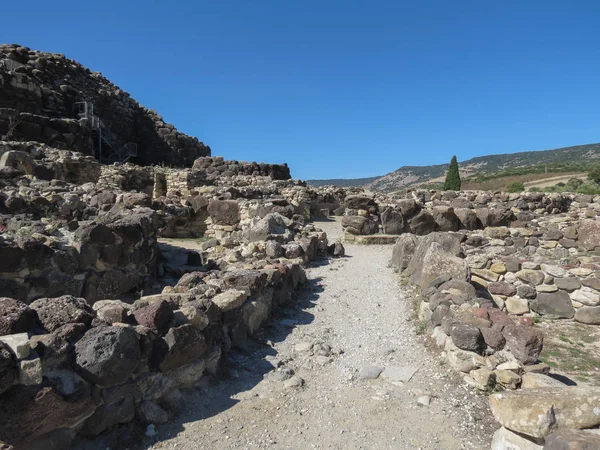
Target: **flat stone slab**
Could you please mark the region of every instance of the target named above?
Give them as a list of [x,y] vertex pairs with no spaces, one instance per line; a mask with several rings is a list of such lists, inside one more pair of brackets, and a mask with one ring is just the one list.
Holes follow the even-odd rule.
[[410,366],[389,366],[382,371],[380,375],[381,378],[392,383],[400,383],[404,384],[411,380],[411,379],[418,370],[418,368]]
[[366,366],[368,367],[364,367],[359,371],[358,376],[358,380],[368,380],[377,379],[380,375],[383,370],[383,368],[378,366]]
[[387,235],[383,234],[365,235],[355,235],[348,233],[344,233],[343,242],[348,243],[363,245],[391,245],[395,244],[399,237],[398,235]]

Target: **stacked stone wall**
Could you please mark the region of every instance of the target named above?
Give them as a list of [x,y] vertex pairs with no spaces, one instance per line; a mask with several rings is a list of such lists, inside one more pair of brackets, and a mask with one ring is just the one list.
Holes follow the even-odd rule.
[[[93,72],[63,55],[35,51],[15,45],[0,45],[0,58],[17,62],[21,66],[11,72],[0,68],[0,110],[13,109],[26,119],[17,127],[15,138],[53,144],[57,142],[65,143],[71,149],[91,154],[88,140],[89,130],[81,130],[82,141],[77,147],[68,143],[71,138],[63,133],[50,133],[51,129],[60,131],[57,119],[78,119],[75,113],[75,104],[79,102],[91,102],[95,113],[123,143],[134,142],[138,147],[138,156],[132,160],[142,165],[162,163],[174,166],[190,166],[197,157],[210,155],[210,148],[196,138],[185,135],[166,122],[155,111],[145,108],[97,72]],[[1,116],[0,117],[0,135],[10,128],[10,122]]]

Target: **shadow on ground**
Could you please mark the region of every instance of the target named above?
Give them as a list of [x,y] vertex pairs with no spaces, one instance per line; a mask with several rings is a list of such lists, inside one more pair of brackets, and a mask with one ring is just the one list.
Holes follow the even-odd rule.
[[136,421],[115,427],[99,436],[93,441],[80,440],[71,448],[75,450],[119,449],[138,450],[147,450],[162,441],[172,438],[184,430],[185,424],[213,417],[233,407],[239,402],[234,397],[252,389],[264,379],[267,374],[276,368],[271,361],[278,356],[271,344],[284,341],[296,326],[309,324],[315,319],[310,310],[315,307],[320,294],[323,290],[320,277],[308,281],[306,286],[297,291],[297,299],[295,307],[287,308],[276,307],[268,323],[253,336],[248,338],[246,348],[235,348],[228,352],[221,361],[219,374],[213,379],[203,379],[201,385],[195,389],[185,390],[183,394],[186,406],[181,414],[173,418],[166,424],[157,426],[157,435],[153,437],[145,437],[146,425]]

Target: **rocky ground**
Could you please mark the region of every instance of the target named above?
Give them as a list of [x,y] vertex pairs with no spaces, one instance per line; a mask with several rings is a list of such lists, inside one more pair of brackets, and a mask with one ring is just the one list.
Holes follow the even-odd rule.
[[[489,448],[493,427],[484,397],[476,394],[425,348],[422,338],[415,332],[410,299],[404,295],[397,276],[388,266],[391,247],[348,245],[346,257],[330,264],[313,266],[307,271],[313,284],[300,296],[297,310],[281,310],[250,345],[246,353],[231,354],[224,368],[227,374],[224,380],[188,394],[186,410],[176,421],[156,428],[156,436],[143,438],[128,448],[172,449],[312,448],[333,449],[480,449]],[[318,223],[333,237],[340,228],[338,223]],[[122,449],[124,441],[105,443],[109,447]]]

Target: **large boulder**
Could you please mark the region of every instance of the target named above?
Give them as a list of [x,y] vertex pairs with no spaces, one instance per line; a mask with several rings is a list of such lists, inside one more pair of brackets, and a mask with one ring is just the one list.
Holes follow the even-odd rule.
[[146,327],[154,331],[161,331],[166,329],[169,325],[173,317],[173,304],[163,299],[164,300],[157,301],[145,307],[140,308],[134,311],[133,314],[138,324]]
[[248,241],[253,242],[263,240],[267,240],[273,237],[277,238],[277,237],[285,239],[288,229],[292,225],[292,221],[278,213],[269,213],[244,232],[244,236]]
[[391,264],[397,271],[403,271],[409,264],[415,252],[417,244],[417,237],[411,234],[403,234],[397,240],[393,248]]
[[531,308],[540,315],[547,316],[550,318],[567,318],[569,319],[574,317],[575,311],[572,305],[571,299],[568,293],[563,291],[558,291],[550,293],[538,293],[535,299],[530,301]]
[[349,195],[345,198],[344,203],[346,208],[350,209],[359,210],[367,210],[367,211],[371,208],[377,208],[377,205],[373,198],[369,196],[361,194],[356,195]]
[[31,303],[30,308],[36,312],[42,325],[46,331],[52,332],[64,325],[79,323],[89,326],[96,315],[91,306],[87,303],[85,299],[67,295],[55,298],[42,298]]
[[585,306],[578,308],[575,312],[574,319],[578,322],[586,324],[595,325],[600,325],[600,306]]
[[437,224],[437,229],[440,231],[457,231],[460,226],[460,220],[454,212],[454,208],[447,206],[434,206],[431,213],[434,219]]
[[473,209],[461,208],[457,208],[453,211],[459,221],[459,229],[474,230],[482,228],[481,222]]
[[37,315],[34,310],[33,310],[24,303],[14,299],[2,297],[0,300],[0,336],[27,332],[37,325]]
[[[469,267],[466,261],[446,251],[442,244],[436,242],[432,242],[424,253],[422,261],[420,261],[420,267],[411,274],[411,281],[419,285],[423,288],[427,287],[429,283],[439,277],[446,277],[449,279],[454,278],[460,280],[468,281],[470,277]],[[415,253],[413,260],[417,257]]]
[[584,220],[579,224],[578,233],[578,237],[580,246],[589,251],[593,250],[597,247],[600,247],[600,220]]
[[405,273],[409,277],[414,275],[417,277],[422,270],[424,257],[430,246],[433,242],[440,244],[445,253],[447,252],[454,256],[459,256],[461,253],[461,238],[460,234],[436,232],[418,239],[414,254],[410,260],[406,268]]
[[387,207],[381,215],[381,221],[384,234],[399,235],[403,233],[405,228],[404,219],[402,213],[398,210],[391,207]]
[[426,235],[436,231],[438,226],[436,221],[434,217],[426,210],[421,210],[418,214],[413,217],[408,221],[411,232],[417,235]]
[[32,156],[28,153],[21,151],[12,150],[4,153],[0,158],[0,168],[10,168],[15,169],[24,175],[32,175],[34,171],[36,165],[34,161]]
[[547,436],[545,440],[544,450],[591,450],[600,449],[600,434],[592,431],[560,429]]
[[66,447],[55,447],[54,443],[46,442],[45,446],[38,447],[29,446],[33,441],[55,430],[74,427],[93,414],[98,404],[97,400],[93,399],[89,389],[73,386],[71,392],[51,386],[18,386],[3,395],[0,411],[0,441],[14,446],[15,449],[42,448],[68,448]]
[[132,328],[108,326],[90,329],[75,345],[76,365],[83,378],[92,383],[102,386],[110,386],[122,383],[132,375],[141,362],[141,349],[137,334]]
[[346,232],[356,235],[365,235],[376,234],[379,230],[379,225],[377,221],[373,216],[369,217],[355,215],[353,216],[344,216],[342,219],[342,226]]
[[595,427],[600,425],[600,414],[597,413],[600,402],[600,388],[564,387],[562,388],[547,388],[529,389],[518,391],[506,391],[490,395],[488,399],[492,413],[497,421],[503,426],[513,431],[537,438],[543,438],[557,429],[582,429]]
[[450,336],[455,346],[462,350],[477,352],[486,347],[483,337],[479,328],[475,326],[464,323],[458,323],[452,326]]
[[208,212],[213,221],[214,224],[221,225],[234,225],[240,222],[240,211],[238,202],[233,200],[212,200],[208,205]]

